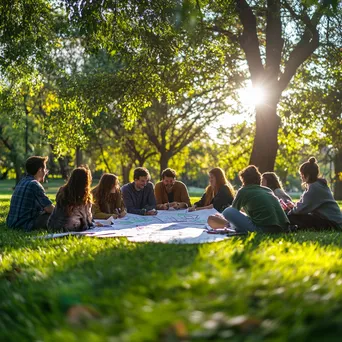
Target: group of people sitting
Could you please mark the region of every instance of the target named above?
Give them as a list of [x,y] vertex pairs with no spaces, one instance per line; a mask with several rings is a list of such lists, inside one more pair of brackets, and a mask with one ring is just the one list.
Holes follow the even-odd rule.
[[238,174],[243,185],[236,193],[221,168],[213,168],[209,173],[209,184],[200,200],[192,205],[186,185],[176,179],[176,172],[168,167],[161,174],[162,180],[154,186],[150,179],[150,174],[146,168],[139,167],[134,170],[133,182],[120,186],[117,176],[107,173],[103,174],[97,186],[91,189],[92,178],[90,170],[86,167],[79,167],[73,170],[66,184],[61,187],[56,196],[55,207],[47,196],[41,183],[48,172],[46,165],[48,157],[32,156],[26,162],[26,176],[17,184],[12,197],[6,225],[11,228],[22,228],[27,231],[43,228],[52,231],[80,231],[88,229],[93,226],[93,219],[123,218],[127,213],[142,215],[156,215],[159,210],[168,210],[187,209],[191,211],[215,208],[219,213],[208,217],[208,223],[213,229],[230,227],[238,232],[287,232],[291,224],[303,229],[342,229],[342,214],[325,180],[319,177],[319,168],[315,158],[311,158],[300,166],[299,170],[302,181],[306,188],[298,203],[293,203],[290,196],[284,191],[276,174],[272,172],[261,174],[254,165],[250,165]]

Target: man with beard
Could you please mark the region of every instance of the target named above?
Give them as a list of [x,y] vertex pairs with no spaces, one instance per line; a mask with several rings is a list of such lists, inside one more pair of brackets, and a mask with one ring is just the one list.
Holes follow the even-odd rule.
[[176,180],[176,173],[174,169],[166,168],[162,173],[162,180],[155,185],[155,194],[157,205],[157,209],[163,210],[167,210],[171,208],[176,209],[183,209],[187,208],[191,205],[189,196],[187,188],[184,183]]

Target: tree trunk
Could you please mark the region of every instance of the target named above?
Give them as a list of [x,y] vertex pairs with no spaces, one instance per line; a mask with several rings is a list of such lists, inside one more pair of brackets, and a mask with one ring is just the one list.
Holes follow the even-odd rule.
[[61,158],[58,158],[58,161],[60,169],[60,173],[63,179],[66,180],[68,179],[69,175],[69,169],[67,159],[63,157],[59,157]]
[[334,187],[334,196],[336,200],[342,200],[342,150],[339,150],[334,157],[335,180]]
[[161,178],[162,171],[166,169],[168,166],[169,161],[172,156],[170,153],[166,152],[165,153],[161,153],[160,156],[160,176]]
[[122,174],[123,184],[126,184],[130,182],[129,176],[131,168],[132,168],[132,164],[124,165],[122,163]]
[[76,149],[76,167],[77,167],[81,166],[83,162],[82,159],[83,159],[82,152],[80,148],[80,147],[77,146]]
[[280,119],[276,112],[276,105],[260,105],[256,107],[256,129],[254,141],[253,148],[250,160],[250,164],[258,167],[261,173],[274,170],[275,161],[277,153],[278,147],[278,131],[280,123]]
[[15,167],[16,180],[16,184],[18,184],[21,179],[22,176],[22,172],[21,165],[16,164]]

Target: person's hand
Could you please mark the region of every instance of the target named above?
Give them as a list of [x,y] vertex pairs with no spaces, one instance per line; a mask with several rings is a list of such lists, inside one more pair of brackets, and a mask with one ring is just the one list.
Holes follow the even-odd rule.
[[194,206],[192,206],[188,208],[188,211],[191,212],[196,210],[196,207]]
[[94,222],[95,226],[98,227],[103,227],[104,225],[102,223],[98,222]]
[[118,218],[122,218],[126,216],[127,212],[126,214],[126,211],[122,211],[118,216]]
[[171,202],[170,204],[169,202],[169,206],[175,209],[180,209],[180,203],[178,202]]
[[154,209],[147,211],[145,215],[154,216],[152,215],[157,215],[158,212]]
[[166,203],[162,204],[160,209],[163,210],[168,210],[170,206],[170,204],[169,203]]
[[287,204],[286,205],[288,209],[291,209],[295,207],[295,204],[293,202],[289,201],[285,203]]

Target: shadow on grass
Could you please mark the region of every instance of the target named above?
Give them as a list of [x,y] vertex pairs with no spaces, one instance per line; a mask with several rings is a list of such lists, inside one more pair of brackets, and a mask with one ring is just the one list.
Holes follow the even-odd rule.
[[[20,265],[15,265],[22,270],[12,279],[0,278],[0,310],[1,314],[0,331],[0,336],[4,340],[35,340],[41,338],[40,331],[47,331],[59,328],[66,325],[70,328],[66,322],[66,313],[70,307],[77,305],[90,305],[103,316],[107,316],[111,323],[108,327],[109,332],[115,335],[130,327],[129,317],[133,318],[149,311],[149,305],[164,300],[174,291],[173,274],[187,273],[198,253],[198,246],[186,246],[147,244],[134,245],[124,240],[113,242],[113,239],[105,249],[94,255],[84,255],[86,260],[82,262],[82,248],[77,251],[78,255],[70,255],[70,266],[64,259],[63,269],[55,270],[51,267],[51,274],[46,278],[37,270]],[[93,240],[89,238],[82,238],[91,244]],[[160,291],[161,286],[166,288],[164,293]],[[56,265],[61,262],[57,258]],[[144,305],[141,300],[147,301]],[[78,239],[74,237],[75,243]]]

